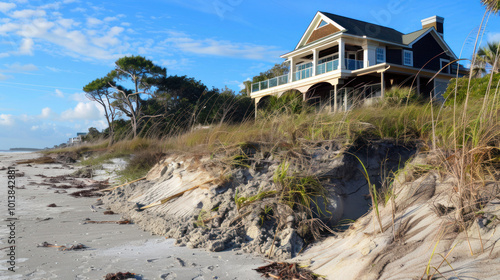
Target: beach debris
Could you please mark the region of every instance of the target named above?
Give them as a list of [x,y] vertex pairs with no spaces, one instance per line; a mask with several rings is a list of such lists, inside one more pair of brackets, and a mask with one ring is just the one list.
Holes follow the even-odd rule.
[[79,191],[71,193],[70,194],[71,196],[76,197],[99,197],[104,195],[95,191],[99,190],[97,189],[88,189],[86,190]]
[[114,212],[110,210],[107,210],[102,213],[105,215],[111,215],[116,214]]
[[47,207],[56,207],[58,206],[54,203],[47,205]]
[[201,187],[206,184],[210,183],[216,180],[217,179],[210,179],[200,184],[186,190],[180,192],[171,196],[165,198],[153,203],[146,206],[141,207],[140,210],[143,210],[152,207],[156,206],[161,205],[173,199],[181,196],[185,193],[196,189]]
[[90,208],[92,212],[97,212],[97,211],[94,206],[95,205],[90,205]]
[[50,164],[57,163],[57,161],[53,158],[48,156],[44,156],[38,158],[26,160],[17,161],[16,164],[32,164],[30,163],[37,164]]
[[86,224],[131,224],[131,221],[127,220],[113,221],[99,221],[87,220],[83,223]]
[[134,278],[135,279],[136,274],[128,272],[122,273],[124,272],[119,272],[117,273],[109,273],[105,276],[105,280],[118,280]]
[[100,190],[103,192],[110,191],[112,191],[118,188],[134,183],[139,181],[147,179],[145,178],[147,177],[144,177],[137,179],[120,185],[104,189]]
[[84,249],[88,248],[88,247],[80,243],[75,245],[72,245],[68,247],[63,245],[57,245],[51,244],[47,242],[42,242],[42,243],[37,245],[37,247],[44,247],[59,248],[57,249],[61,251],[80,250]]
[[311,271],[301,267],[295,263],[278,262],[274,262],[266,266],[262,266],[254,270],[260,273],[265,277],[269,277],[273,279],[290,279],[294,280],[295,279],[300,280],[298,279],[310,280],[319,279],[317,275],[312,272]]
[[52,217],[42,218],[38,217],[35,219],[39,222],[51,220],[54,219]]

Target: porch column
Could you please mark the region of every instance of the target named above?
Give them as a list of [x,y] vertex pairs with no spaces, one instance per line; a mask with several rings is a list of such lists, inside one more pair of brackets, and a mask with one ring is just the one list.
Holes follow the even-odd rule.
[[255,109],[255,120],[257,119],[258,109],[258,102],[260,101],[260,97],[259,99],[257,98],[254,99]]
[[334,87],[334,110],[332,111],[337,112],[337,105],[338,107],[337,100],[337,84],[335,84]]
[[318,51],[317,49],[313,49],[313,61],[312,76],[316,76],[316,72],[318,61]]
[[348,94],[349,96],[349,92],[346,88],[344,95],[344,111],[347,112],[348,108],[347,109],[348,103],[348,99],[349,101]]
[[293,57],[289,59],[290,63],[288,77],[288,83],[294,82],[293,81],[293,75],[295,74],[293,74],[295,66],[294,57]]
[[369,45],[370,44],[365,44],[361,47],[363,47],[363,64],[365,68],[373,65],[377,64],[376,53],[377,46]]
[[381,97],[384,98],[385,94],[385,83],[384,72],[381,72]]
[[341,37],[338,41],[339,47],[339,51],[340,69],[342,70],[346,69],[345,62],[345,43],[343,39]]

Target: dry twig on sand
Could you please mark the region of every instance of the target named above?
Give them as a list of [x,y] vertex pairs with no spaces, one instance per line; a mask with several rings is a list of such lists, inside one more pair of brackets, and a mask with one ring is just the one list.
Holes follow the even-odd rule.
[[271,263],[271,264],[257,268],[256,271],[263,274],[263,276],[268,277],[275,279],[281,279],[285,280],[286,279],[297,280],[301,279],[306,280],[313,280],[318,279],[318,276],[313,273],[309,270],[299,267],[296,263],[275,262]]
[[131,224],[131,221],[127,220],[113,221],[96,221],[88,220],[90,221],[85,221],[84,224]]
[[105,276],[105,280],[120,280],[134,278],[134,279],[136,278],[135,276],[136,274],[128,272],[122,273],[123,272],[119,272],[117,273],[110,273]]
[[69,247],[67,247],[63,245],[54,245],[47,242],[43,242],[43,243],[37,245],[37,247],[47,247],[58,248],[58,250],[63,251],[77,250],[81,250],[86,248],[88,247],[80,243]]

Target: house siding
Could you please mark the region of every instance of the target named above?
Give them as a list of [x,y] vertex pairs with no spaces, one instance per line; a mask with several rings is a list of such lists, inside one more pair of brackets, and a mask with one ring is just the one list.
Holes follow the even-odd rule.
[[340,30],[331,24],[328,24],[313,31],[311,35],[306,43],[307,44],[325,37],[332,34],[339,32]]
[[415,68],[423,68],[436,71],[440,70],[440,58],[446,59],[450,60],[450,57],[444,53],[444,51],[432,35],[429,33],[422,38],[413,45],[413,62]]
[[402,50],[400,49],[393,49],[387,48],[386,51],[386,61],[389,63],[395,64],[402,65]]

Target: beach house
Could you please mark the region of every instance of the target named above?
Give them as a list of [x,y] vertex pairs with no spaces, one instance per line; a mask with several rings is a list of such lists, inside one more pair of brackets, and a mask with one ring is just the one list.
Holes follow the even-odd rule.
[[272,95],[279,97],[284,93],[293,90],[302,94],[304,101],[325,107],[332,111],[349,110],[353,104],[368,103],[383,96],[387,89],[394,86],[406,86],[414,88],[421,95],[427,97],[431,96],[441,99],[450,79],[467,72],[456,62],[457,58],[444,39],[444,17],[434,16],[421,20],[422,28],[406,35],[394,29],[326,12],[317,12],[296,46],[295,49],[281,56],[289,65],[289,73],[278,77],[252,84],[250,96],[254,99],[256,106],[261,104]]

